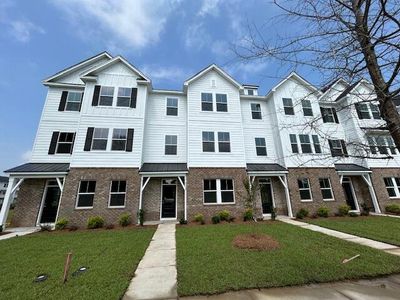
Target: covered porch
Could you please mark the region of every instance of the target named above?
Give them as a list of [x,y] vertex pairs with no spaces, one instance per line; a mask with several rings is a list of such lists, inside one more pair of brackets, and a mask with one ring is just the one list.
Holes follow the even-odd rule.
[[270,217],[273,210],[276,209],[279,215],[286,215],[292,218],[293,215],[288,186],[287,179],[288,170],[279,164],[247,164],[246,170],[249,177],[250,185],[258,185],[257,202],[261,207],[262,213],[264,218]]
[[5,171],[9,176],[9,184],[5,195],[3,204],[0,213],[0,224],[5,229],[11,203],[18,188],[20,188],[18,199],[16,204],[14,217],[16,226],[26,227],[39,226],[43,224],[50,225],[54,225],[57,219],[61,198],[64,186],[65,178],[69,169],[69,163],[27,163]]
[[381,212],[371,178],[372,171],[370,169],[354,164],[335,164],[336,171],[339,176],[345,197],[346,203],[350,206],[352,211],[357,212],[361,212],[361,206],[364,202],[368,207],[369,206],[374,208],[375,213],[381,213]]
[[140,181],[139,210],[144,210],[144,222],[155,222],[176,221],[182,218],[187,221],[187,174],[188,172],[186,163],[144,163],[139,171]]

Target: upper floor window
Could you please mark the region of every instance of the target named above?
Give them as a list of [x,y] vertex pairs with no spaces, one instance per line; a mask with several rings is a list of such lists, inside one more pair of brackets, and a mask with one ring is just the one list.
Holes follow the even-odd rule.
[[93,134],[92,146],[91,149],[94,150],[106,150],[109,130],[108,128],[95,128]]
[[126,150],[127,138],[127,129],[113,129],[112,144],[111,150],[124,151]]
[[225,94],[216,94],[216,107],[217,111],[222,112],[227,112],[228,110],[227,99],[227,95]]
[[331,184],[329,178],[320,178],[319,181],[320,188],[323,200],[327,201],[330,200],[334,200]]
[[371,103],[370,104],[364,103],[356,103],[355,106],[359,119],[381,119],[379,109],[377,106]]
[[297,142],[297,138],[295,134],[290,134],[289,137],[290,137],[290,141],[291,145],[292,153],[299,153],[298,145]]
[[251,103],[251,107],[252,119],[262,119],[261,105],[258,103]]
[[313,142],[314,148],[315,153],[321,153],[321,147],[319,141],[319,139],[317,135],[312,135]]
[[101,86],[100,92],[99,103],[100,106],[112,106],[113,103],[114,87],[106,86]]
[[201,93],[201,107],[202,111],[213,111],[213,97],[212,93]]
[[177,153],[177,136],[175,135],[166,135],[165,138],[165,155],[176,155]]
[[170,116],[177,116],[178,114],[178,98],[167,98],[166,114]]
[[266,143],[265,138],[255,138],[256,152],[257,156],[267,156],[267,154]]
[[302,153],[312,153],[312,151],[310,139],[309,135],[305,135],[301,134],[300,136],[299,134],[300,146],[301,144]]
[[[118,107],[130,107],[131,95],[132,88],[119,87],[118,89],[117,106]],[[111,102],[112,104],[112,101]]]
[[126,181],[112,181],[111,184],[110,194],[109,203],[109,207],[125,207],[126,187]]
[[331,154],[333,157],[340,156],[348,156],[346,145],[344,140],[338,140],[340,139],[332,140],[334,139],[330,139],[328,140],[331,152]]
[[252,89],[247,89],[247,95],[254,95],[254,90]]
[[372,154],[377,154],[378,152],[381,154],[390,154],[388,153],[395,155],[397,154],[397,149],[391,136],[367,136],[367,139],[370,150]]
[[293,102],[291,98],[282,98],[284,110],[285,115],[294,115],[294,111]]
[[302,178],[298,179],[298,185],[300,197],[301,201],[312,201],[312,197],[311,192],[310,183],[308,178]]
[[321,111],[322,118],[324,123],[339,123],[338,118],[336,113],[336,109],[332,107],[320,107]]
[[304,116],[313,116],[312,106],[311,105],[311,101],[309,100],[303,100],[301,101],[302,105],[303,111]]
[[230,136],[229,132],[218,132],[218,144],[219,152],[230,152]]
[[[312,140],[312,144],[311,142],[310,135],[308,135],[300,134],[299,137],[300,145],[302,153],[317,153],[321,153],[321,147],[318,136],[316,135],[311,135]],[[294,134],[290,134],[289,136],[291,145],[292,153],[299,153],[299,149],[296,135]],[[313,147],[312,149],[312,145],[313,143]],[[314,148],[314,152],[313,151]]]
[[202,138],[203,152],[215,152],[215,145],[214,132],[202,132]]
[[68,92],[68,97],[67,95],[65,110],[68,111],[80,111],[82,98],[83,94],[82,92]]
[[204,204],[217,204],[230,203],[234,203],[234,194],[233,179],[205,179],[203,182],[203,198]]
[[387,178],[383,178],[388,194],[390,198],[400,198],[400,178],[394,177],[385,177]]
[[77,208],[91,208],[93,207],[94,197],[96,185],[96,181],[86,180],[82,180],[80,183],[77,200],[76,207]]
[[52,135],[49,147],[48,154],[68,154],[72,153],[74,142],[75,137],[75,133],[73,132],[53,132]]

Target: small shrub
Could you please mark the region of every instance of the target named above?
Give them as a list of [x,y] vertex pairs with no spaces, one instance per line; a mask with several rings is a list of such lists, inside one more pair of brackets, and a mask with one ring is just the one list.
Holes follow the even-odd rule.
[[277,214],[277,209],[275,208],[273,208],[271,212],[271,220],[274,221],[276,220]]
[[50,225],[44,224],[42,225],[40,225],[40,231],[43,232],[48,231],[48,232],[52,231],[52,227]]
[[132,220],[131,219],[131,214],[128,213],[124,213],[119,216],[119,225],[123,227],[125,227],[131,224]]
[[370,208],[365,202],[361,204],[361,209],[362,207],[361,214],[361,215],[365,216],[369,216],[370,212]]
[[326,207],[320,207],[317,211],[317,213],[318,217],[322,217],[327,218],[329,215],[329,209]]
[[339,205],[338,211],[338,215],[340,216],[344,216],[348,215],[351,208],[349,205],[341,205],[340,207]]
[[221,221],[229,221],[230,217],[230,212],[227,210],[223,210],[221,211],[220,211],[218,215],[219,215]]
[[303,219],[309,215],[309,211],[307,209],[301,208],[296,214],[296,218],[299,219]]
[[250,207],[249,209],[246,209],[243,215],[243,220],[245,221],[249,221],[253,220],[253,211]]
[[57,230],[61,230],[65,229],[68,223],[68,220],[65,218],[60,218],[55,225],[55,229]]
[[140,226],[143,226],[144,222],[144,213],[145,213],[143,209],[140,209],[138,212],[138,217]]
[[228,220],[228,222],[234,222],[235,218],[236,217],[230,216]]
[[399,215],[400,213],[400,206],[396,204],[390,204],[392,205],[388,205],[385,207],[385,211],[388,213],[391,213]]
[[93,216],[88,219],[87,228],[89,229],[93,229],[102,228],[104,225],[104,219],[100,216]]
[[213,224],[216,224],[220,223],[221,219],[219,215],[216,215],[212,216],[211,220]]
[[351,217],[357,217],[360,215],[358,213],[354,212],[350,212],[347,214]]
[[68,226],[68,230],[70,231],[74,231],[78,230],[78,227],[74,225],[70,225],[72,226]]
[[201,224],[205,224],[205,222],[204,215],[200,213],[196,214],[194,217],[194,221],[199,223]]
[[186,225],[188,223],[187,220],[183,219],[185,218],[180,218],[179,223],[182,225]]

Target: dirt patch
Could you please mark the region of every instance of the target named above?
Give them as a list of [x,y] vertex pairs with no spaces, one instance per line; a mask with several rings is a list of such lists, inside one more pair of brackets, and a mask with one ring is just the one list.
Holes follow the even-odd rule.
[[233,246],[237,248],[244,249],[258,250],[263,251],[274,250],[280,248],[279,242],[267,235],[263,234],[256,234],[250,233],[248,234],[241,234],[236,236],[233,240]]

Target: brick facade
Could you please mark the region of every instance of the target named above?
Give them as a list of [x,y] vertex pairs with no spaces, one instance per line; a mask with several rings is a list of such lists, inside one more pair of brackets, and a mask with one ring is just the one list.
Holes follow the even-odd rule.
[[12,226],[21,227],[29,227],[36,226],[36,224],[45,186],[46,184],[46,179],[25,179],[21,185],[18,194],[18,196],[14,210],[14,215],[12,221]]
[[[277,213],[277,215],[282,215],[286,216],[288,215],[288,211],[286,202],[285,191],[283,186],[278,177],[274,176],[271,177],[256,177],[254,184],[258,185],[259,181],[260,178],[270,178],[272,186],[273,198],[273,199]],[[262,203],[260,190],[258,188],[256,195],[256,204],[257,210],[259,210],[262,214]]]
[[385,213],[385,206],[392,204],[396,204],[400,205],[400,198],[390,198],[386,189],[383,178],[388,177],[400,177],[400,168],[373,168],[371,174],[373,185],[375,189],[376,195],[382,212]]
[[[97,215],[102,216],[105,220],[106,224],[118,224],[118,218],[123,213],[131,213],[133,222],[137,222],[137,214],[139,203],[140,177],[138,173],[138,169],[128,168],[71,168],[65,182],[64,189],[62,196],[59,212],[59,218],[65,217],[69,220],[69,224],[81,227],[86,227],[88,218]],[[93,208],[89,209],[77,209],[75,208],[80,180],[96,180],[96,189],[94,197]],[[126,180],[127,186],[125,204],[125,208],[108,208],[111,180]]]

